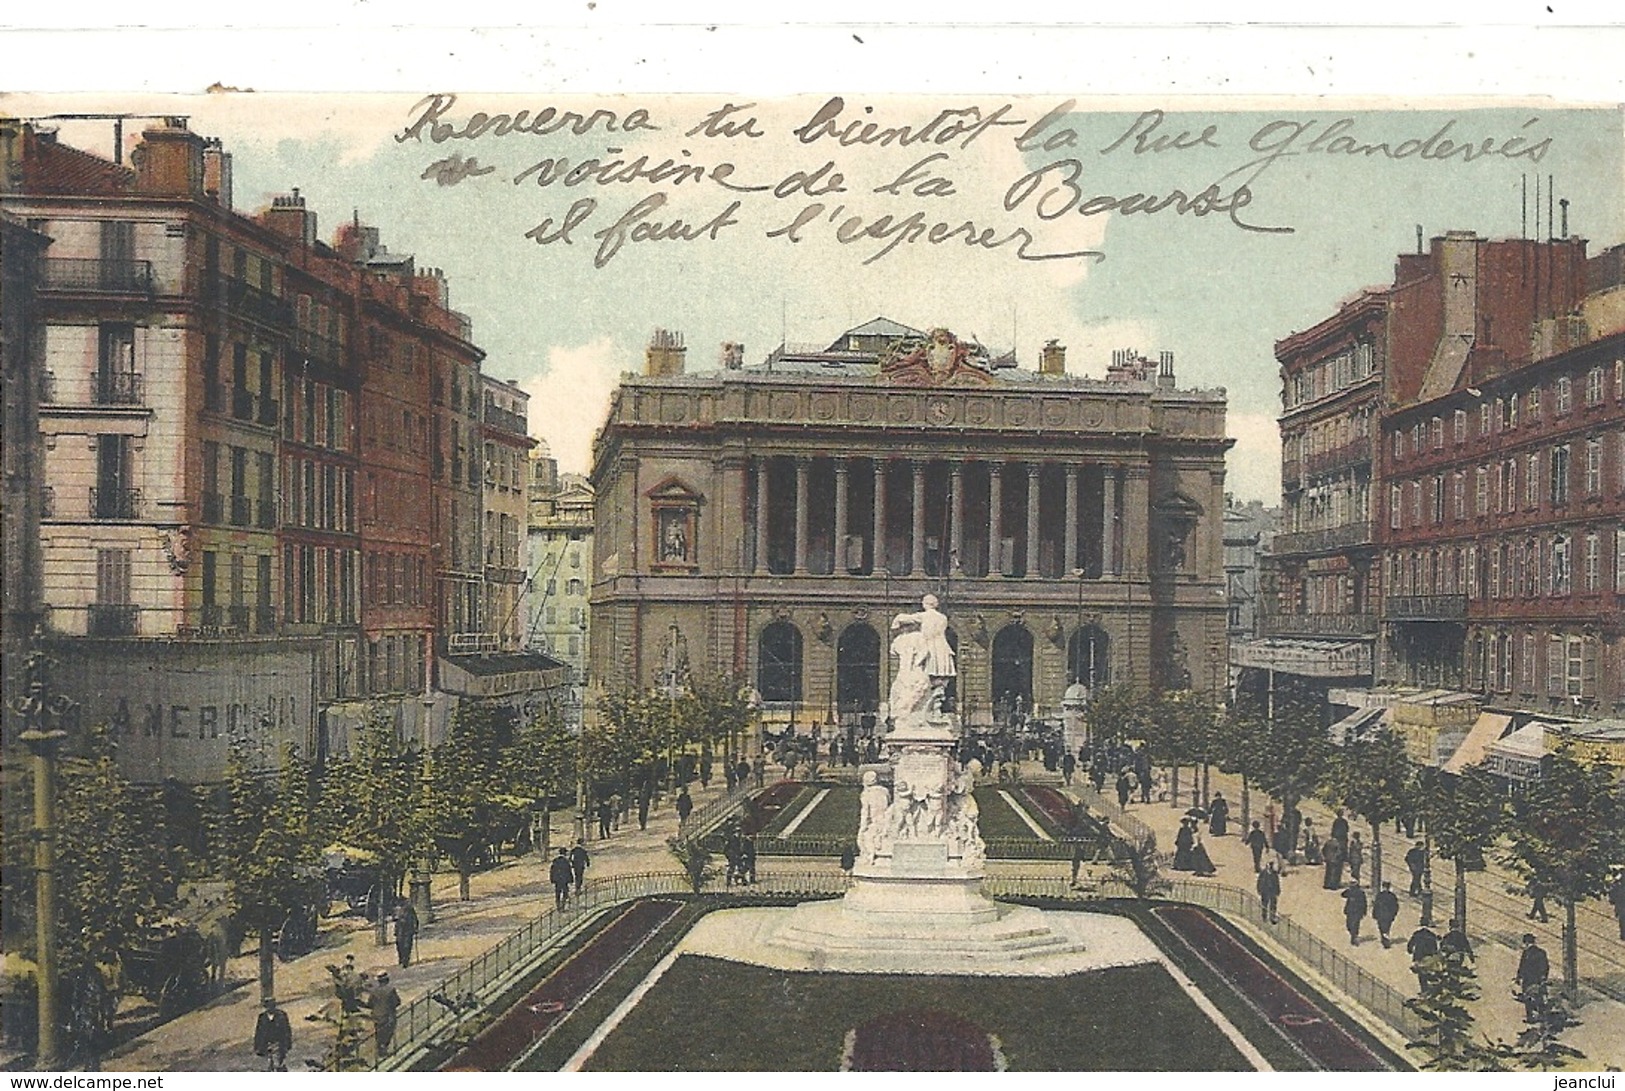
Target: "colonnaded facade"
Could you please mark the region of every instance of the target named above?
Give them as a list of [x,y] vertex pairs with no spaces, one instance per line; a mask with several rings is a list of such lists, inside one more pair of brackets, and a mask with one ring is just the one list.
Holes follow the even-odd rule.
[[1117,681],[1218,693],[1227,674],[1223,547],[1225,392],[1176,390],[1171,353],[1154,362],[1120,351],[1103,379],[1068,375],[1063,346],[1046,344],[1037,371],[938,329],[926,332],[878,318],[821,347],[781,346],[759,365],[744,366],[742,345],[724,344],[718,369],[689,373],[680,336],[657,330],[641,374],[624,376],[595,444],[592,480],[596,496],[590,680],[599,690],[678,683],[687,675],[735,674],[756,687],[770,721],[853,726],[878,713],[889,683],[888,623],[928,592],[939,596],[958,655],[957,705],[968,724],[990,724],[1016,711],[1055,716],[1068,685]]

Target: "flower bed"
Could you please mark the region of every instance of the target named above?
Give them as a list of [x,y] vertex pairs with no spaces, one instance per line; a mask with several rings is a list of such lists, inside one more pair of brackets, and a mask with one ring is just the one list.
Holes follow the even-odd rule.
[[988,1033],[969,1020],[938,1009],[889,1012],[856,1027],[849,1037],[851,1057],[843,1059],[843,1068],[853,1071],[902,1071],[913,1072],[968,1071],[985,1072],[999,1070],[996,1051]]
[[804,789],[799,783],[787,780],[780,780],[749,799],[745,805],[741,831],[745,836],[753,835],[769,827]]

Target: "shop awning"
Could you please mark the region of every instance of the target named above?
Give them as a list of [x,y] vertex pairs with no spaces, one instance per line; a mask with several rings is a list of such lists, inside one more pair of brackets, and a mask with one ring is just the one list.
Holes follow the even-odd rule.
[[1359,709],[1331,725],[1327,732],[1334,745],[1344,746],[1349,738],[1377,725],[1384,717],[1388,710],[1380,707]]
[[1535,720],[1507,736],[1489,744],[1486,748],[1484,767],[1491,772],[1509,779],[1524,782],[1539,779],[1541,762],[1546,753],[1545,732],[1550,725]]
[[1482,712],[1452,756],[1443,765],[1443,772],[1459,774],[1467,767],[1483,763],[1490,745],[1500,739],[1511,723],[1511,717],[1505,714],[1490,712]]

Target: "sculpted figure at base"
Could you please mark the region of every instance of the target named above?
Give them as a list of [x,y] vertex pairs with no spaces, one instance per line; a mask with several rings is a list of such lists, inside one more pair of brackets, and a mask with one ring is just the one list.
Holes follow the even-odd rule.
[[985,845],[980,836],[978,825],[979,809],[973,794],[976,775],[980,772],[981,764],[973,759],[954,776],[946,802],[945,819],[945,838],[949,844],[950,855],[961,856],[963,866],[970,868],[978,867],[985,862]]
[[937,596],[927,594],[922,600],[922,611],[896,615],[890,627],[900,634],[893,640],[892,651],[899,656],[899,664],[890,692],[890,711],[895,721],[943,710],[947,684],[957,675],[954,652],[947,639],[947,617],[940,612]]
[[876,773],[871,770],[863,773],[857,846],[859,858],[866,863],[872,863],[878,854],[889,849],[891,841],[891,831],[888,821],[888,812],[891,805],[890,793],[878,780]]

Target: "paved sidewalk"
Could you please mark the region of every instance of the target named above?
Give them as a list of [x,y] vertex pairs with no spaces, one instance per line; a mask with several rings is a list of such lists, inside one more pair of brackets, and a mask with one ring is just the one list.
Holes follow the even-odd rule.
[[[1393,947],[1383,949],[1374,923],[1368,916],[1362,927],[1360,944],[1351,946],[1343,915],[1344,902],[1338,892],[1323,889],[1324,868],[1307,865],[1288,868],[1283,877],[1279,909],[1357,964],[1407,997],[1416,994],[1416,984],[1404,943],[1420,921],[1421,900],[1408,894],[1409,874],[1402,857],[1412,843],[1389,827],[1382,831],[1383,875],[1400,895],[1400,914],[1392,929]],[[1511,881],[1494,867],[1469,885],[1468,932],[1474,947],[1481,998],[1473,1007],[1479,1030],[1493,1039],[1514,1040],[1523,1027],[1523,1008],[1512,992],[1521,933],[1534,932],[1550,956],[1555,978],[1561,974],[1561,916],[1554,902],[1548,924],[1524,920],[1527,901],[1507,894],[1502,887]],[[1567,1033],[1563,1040],[1586,1053],[1586,1068],[1625,1064],[1625,1005],[1585,985],[1587,976],[1609,977],[1618,971],[1581,951],[1582,1004],[1576,1013],[1582,1024]],[[1205,820],[1201,825],[1202,839],[1219,873],[1210,881],[1254,891],[1255,878],[1250,851],[1242,841],[1240,778],[1213,771],[1209,790],[1223,793],[1232,808],[1228,835],[1211,837]],[[1155,831],[1161,851],[1171,854],[1179,820],[1193,804],[1187,768],[1181,776],[1181,802],[1130,803],[1127,813]],[[1434,929],[1442,936],[1452,911],[1454,872],[1450,862],[1434,860]],[[1313,800],[1300,807],[1322,833],[1330,829],[1331,811]],[[1251,819],[1264,821],[1267,798],[1255,790],[1251,795]],[[1590,944],[1598,924],[1587,917],[1581,925]],[[1361,878],[1370,893],[1370,845]],[[1615,933],[1613,957],[1625,959],[1625,945]],[[1355,820],[1351,826],[1369,840],[1370,825]],[[1190,873],[1166,871],[1168,876],[1202,883]],[[1119,813],[1111,799],[1108,815]]]
[[[374,927],[361,918],[342,917],[324,920],[317,950],[276,967],[276,995],[291,1020],[294,1044],[287,1063],[290,1071],[306,1069],[305,1059],[318,1059],[333,1043],[334,1027],[310,1019],[334,998],[327,967],[353,953],[358,969],[370,975],[387,969],[405,1004],[431,989],[473,958],[492,947],[553,905],[546,860],[534,852],[472,877],[470,901],[457,902],[458,875],[438,873],[432,886],[435,921],[422,927],[410,968],[399,968],[393,942],[376,946]],[[228,980],[244,983],[204,1006],[157,1026],[104,1058],[103,1069],[163,1071],[259,1071],[266,1063],[252,1053],[253,1030],[260,1008],[257,983],[258,950],[251,939],[243,956],[229,963]],[[676,869],[665,843],[678,829],[670,798],[651,812],[647,831],[638,831],[634,812],[608,840],[589,840],[589,879]],[[573,810],[552,815],[551,846],[575,843]],[[720,779],[708,789],[691,788],[697,809],[725,793]]]

